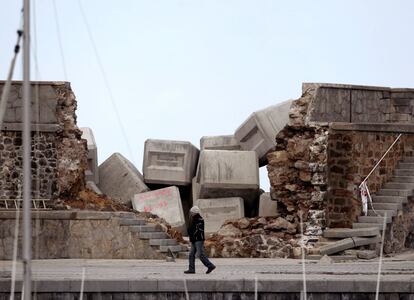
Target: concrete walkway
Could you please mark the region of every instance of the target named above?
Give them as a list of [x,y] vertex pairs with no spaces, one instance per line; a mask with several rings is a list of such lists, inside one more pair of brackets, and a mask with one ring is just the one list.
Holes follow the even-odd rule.
[[[256,288],[260,292],[300,292],[303,288],[303,278],[301,261],[286,259],[212,259],[218,268],[211,274],[205,274],[205,268],[197,261],[197,274],[186,275],[182,273],[187,267],[187,260],[178,260],[174,262],[168,262],[156,260],[37,260],[33,261],[33,279],[36,283],[35,288],[37,292],[80,292],[83,269],[85,267],[85,292],[183,292],[186,288],[190,292],[204,292],[227,291],[254,292]],[[322,264],[315,261],[306,261],[306,276],[307,288],[309,292],[347,292],[370,293],[375,292],[378,268],[378,261],[344,263]],[[382,267],[381,286],[381,291],[389,293],[414,293],[414,261],[400,259],[396,257],[391,259],[385,259]],[[0,261],[0,292],[10,292],[10,283],[12,262],[8,261]],[[21,290],[22,267],[19,262],[17,277],[18,281],[17,290]]]

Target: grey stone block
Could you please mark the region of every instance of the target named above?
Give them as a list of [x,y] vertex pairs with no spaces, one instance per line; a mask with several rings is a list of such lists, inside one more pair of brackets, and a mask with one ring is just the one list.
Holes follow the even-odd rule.
[[179,230],[183,230],[185,226],[185,219],[180,196],[179,189],[174,186],[170,187],[148,192],[134,195],[132,203],[134,209],[138,211],[150,212],[157,215],[162,218],[163,218],[173,227]]
[[91,129],[86,127],[80,128],[81,132],[82,130],[82,138],[86,140],[87,141],[88,155],[87,161],[88,165],[88,169],[85,171],[86,179],[87,181],[91,181],[95,183],[95,184],[99,184],[99,171],[98,166],[97,147],[93,133]]
[[131,201],[134,195],[137,194],[148,191],[149,189],[145,184],[142,176],[132,163],[129,161],[119,153],[114,153],[105,161],[99,166],[99,180],[100,182],[99,187],[101,191],[110,197],[126,205],[131,206]]
[[259,202],[259,216],[276,216],[278,215],[277,208],[277,201],[272,200],[269,192],[265,192],[260,195]]
[[245,200],[245,214],[249,216],[251,211],[256,211],[256,201],[259,189],[259,172],[256,153],[253,151],[238,151],[216,150],[203,150],[200,155],[199,165],[197,171],[197,182],[200,186],[199,199],[217,198],[240,197]]
[[223,135],[221,136],[203,136],[200,140],[200,150],[242,150],[240,145],[239,143],[234,136],[235,135]]
[[380,233],[377,227],[369,227],[367,228],[358,228],[354,229],[348,228],[337,228],[327,229],[323,232],[323,236],[326,238],[339,238],[358,237],[356,236],[363,237],[376,236]]
[[144,179],[146,183],[151,184],[180,185],[190,185],[193,177],[194,177],[199,154],[199,150],[189,142],[182,141],[156,140],[150,139],[145,142],[143,169]]
[[169,238],[168,234],[164,232],[140,232],[139,235],[140,238],[143,239],[162,239]]
[[120,220],[120,225],[122,226],[126,226],[141,225],[145,225],[146,223],[147,222],[143,219],[127,219],[123,218],[121,219]]
[[235,219],[244,217],[244,199],[237,197],[231,198],[225,198],[203,199],[197,199],[196,204],[200,209],[202,215],[205,221],[205,233],[213,233],[217,232],[226,220]]
[[372,259],[377,257],[376,251],[372,250],[361,250],[357,252],[357,257],[361,259],[368,259],[366,260]]
[[87,181],[86,183],[86,187],[93,191],[94,192],[99,195],[100,195],[104,194],[102,192],[95,183],[96,182],[91,181]]
[[253,113],[240,127],[236,129],[234,136],[244,150],[256,151],[259,159],[260,166],[267,164],[267,160],[266,155],[276,144],[275,138],[279,131],[283,129],[289,120],[289,112],[292,100],[288,100],[278,104]]
[[333,243],[328,244],[320,247],[320,253],[323,255],[328,255],[332,254],[348,249],[355,247],[355,246],[354,242],[352,238],[346,238]]

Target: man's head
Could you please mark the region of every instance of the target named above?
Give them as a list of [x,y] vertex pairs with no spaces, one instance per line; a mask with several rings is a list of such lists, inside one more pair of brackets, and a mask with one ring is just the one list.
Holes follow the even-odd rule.
[[192,215],[201,214],[201,211],[199,207],[197,206],[193,206],[190,210],[190,214]]

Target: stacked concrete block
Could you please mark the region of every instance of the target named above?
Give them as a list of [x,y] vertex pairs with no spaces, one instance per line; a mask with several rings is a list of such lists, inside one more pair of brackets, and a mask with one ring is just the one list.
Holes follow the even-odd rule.
[[232,197],[230,198],[225,198],[203,199],[199,199],[194,203],[201,209],[201,214],[205,221],[205,232],[209,234],[217,232],[226,220],[237,219],[244,217],[244,202],[243,198],[237,197]]
[[79,129],[82,131],[82,138],[86,140],[87,141],[88,155],[87,161],[88,165],[88,167],[86,171],[85,172],[86,181],[91,181],[95,183],[95,184],[99,184],[99,174],[97,154],[97,147],[92,130],[90,128],[84,127]]
[[199,199],[209,198],[240,197],[245,200],[246,215],[252,215],[256,209],[256,201],[259,190],[259,175],[257,154],[253,151],[239,151],[217,150],[203,150],[200,155],[199,165],[197,171],[196,180],[199,185]]
[[150,139],[145,142],[143,170],[144,179],[147,184],[178,185],[181,186],[190,185],[193,177],[194,177],[199,154],[199,150],[189,142],[164,140],[156,140]]
[[276,216],[278,215],[277,208],[277,201],[272,200],[269,192],[265,192],[260,195],[259,202],[259,216],[264,216],[262,217],[271,216]]
[[114,153],[105,161],[99,166],[99,187],[102,192],[112,198],[126,205],[131,206],[131,201],[134,195],[137,194],[148,191],[150,189],[145,185],[143,177],[133,164],[119,153]]
[[234,135],[223,135],[221,136],[205,136],[200,139],[200,150],[241,150],[241,147],[237,140],[235,139]]
[[236,131],[234,136],[240,144],[242,149],[245,150],[255,151],[259,158],[260,166],[266,165],[267,161],[266,154],[276,145],[275,138],[279,131],[283,129],[289,120],[289,112],[292,100],[289,100],[253,113]]
[[177,187],[173,186],[157,190],[134,195],[132,202],[133,208],[138,211],[143,212],[149,212],[155,214],[164,219],[174,228],[179,230],[184,231],[185,227],[185,218],[179,191]]

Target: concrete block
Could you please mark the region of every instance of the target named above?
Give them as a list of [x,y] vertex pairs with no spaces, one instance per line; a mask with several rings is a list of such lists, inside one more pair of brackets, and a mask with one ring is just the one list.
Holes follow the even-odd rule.
[[223,135],[221,136],[203,136],[200,140],[200,150],[242,150],[240,145],[239,143],[234,136],[235,135]]
[[91,181],[87,181],[86,183],[86,187],[93,191],[94,192],[99,195],[102,195],[103,194],[96,184],[94,183],[96,182]]
[[203,150],[200,155],[199,163],[196,175],[200,190],[199,195],[199,199],[234,197],[242,197],[245,201],[245,215],[249,216],[257,212],[257,199],[259,191],[259,172],[256,153],[253,151],[239,151],[217,150]]
[[269,192],[265,192],[260,195],[259,202],[259,216],[276,216],[278,215],[277,208],[277,201],[272,200]]
[[230,198],[225,198],[203,199],[198,199],[195,204],[200,208],[202,215],[205,221],[205,232],[208,234],[217,232],[226,220],[235,219],[244,217],[244,200],[239,197],[234,197]]
[[112,198],[126,205],[131,206],[131,201],[134,195],[150,190],[145,184],[141,173],[137,170],[133,164],[119,153],[114,153],[105,161],[99,166],[99,187],[102,192]]
[[289,112],[292,100],[288,100],[278,104],[253,113],[249,117],[239,128],[237,128],[234,135],[236,140],[239,142],[243,150],[256,151],[259,159],[260,166],[267,165],[267,160],[266,155],[276,144],[275,138],[278,133],[289,121]]
[[154,140],[150,139],[145,141],[143,170],[145,182],[149,184],[183,185],[190,185],[191,181],[195,174],[199,153],[199,150],[189,142],[164,140]]
[[369,260],[377,257],[376,251],[372,250],[361,250],[357,252],[357,257],[361,259],[365,259]]
[[323,255],[328,255],[332,254],[345,250],[355,247],[355,246],[354,242],[352,238],[345,238],[347,239],[343,239],[336,242],[330,243],[321,247],[320,248],[320,253]]
[[339,238],[358,237],[356,236],[363,237],[376,236],[380,233],[378,227],[374,227],[368,228],[370,227],[366,228],[357,228],[353,229],[349,228],[335,228],[327,229],[323,232],[323,236],[326,238]]
[[180,196],[179,189],[174,186],[170,187],[148,192],[134,195],[132,203],[134,209],[138,211],[150,212],[157,215],[162,218],[163,218],[173,227],[179,230],[184,230],[185,226],[185,219]]
[[82,139],[84,139],[87,141],[88,155],[87,164],[88,162],[88,168],[85,172],[86,178],[87,181],[91,181],[97,183],[95,184],[99,184],[99,171],[98,166],[97,147],[92,130],[90,128],[84,127],[79,129],[82,131]]

